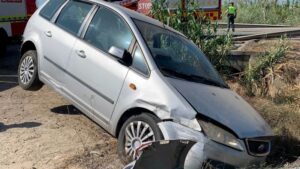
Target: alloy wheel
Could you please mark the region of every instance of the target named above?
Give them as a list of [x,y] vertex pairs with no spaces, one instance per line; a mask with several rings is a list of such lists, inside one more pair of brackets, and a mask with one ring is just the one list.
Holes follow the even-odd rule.
[[28,84],[31,80],[34,74],[34,66],[33,57],[31,56],[26,56],[23,60],[21,64],[20,71],[20,79],[23,84]]
[[143,144],[150,141],[155,141],[155,136],[152,128],[146,123],[142,121],[133,121],[126,126],[125,133],[125,151],[126,155],[127,155],[134,160],[136,159],[136,150]]

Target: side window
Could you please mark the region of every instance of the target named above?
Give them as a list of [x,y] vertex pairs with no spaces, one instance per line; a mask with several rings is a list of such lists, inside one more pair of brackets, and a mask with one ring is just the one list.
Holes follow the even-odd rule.
[[65,3],[65,0],[50,0],[44,7],[42,10],[41,8],[40,15],[43,17],[48,20],[52,20],[51,19],[56,12],[61,6],[61,5]]
[[88,13],[91,9],[92,8],[92,4],[82,2],[78,1],[70,1],[62,10],[57,19],[56,24],[67,31],[73,34],[77,34],[84,20]]
[[137,70],[146,75],[148,75],[149,74],[148,69],[146,62],[146,61],[141,50],[139,46],[137,46],[133,55],[133,58],[132,67]]
[[105,52],[108,52],[109,48],[113,46],[123,49],[128,49],[133,38],[133,36],[128,26],[120,16],[110,10],[106,8],[102,7],[97,11],[90,24],[84,37],[84,40],[89,43],[96,47]]

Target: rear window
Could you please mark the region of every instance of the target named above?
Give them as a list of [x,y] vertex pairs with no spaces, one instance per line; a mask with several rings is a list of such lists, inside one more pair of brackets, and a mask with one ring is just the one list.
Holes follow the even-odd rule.
[[65,0],[49,0],[48,2],[40,12],[40,15],[45,18],[45,19],[50,20],[56,12],[61,6],[61,5],[65,3]]
[[88,13],[91,9],[93,5],[91,4],[78,1],[69,1],[67,4],[60,13],[56,21],[56,24],[60,27],[69,32],[72,34],[76,35],[78,32],[82,24]]

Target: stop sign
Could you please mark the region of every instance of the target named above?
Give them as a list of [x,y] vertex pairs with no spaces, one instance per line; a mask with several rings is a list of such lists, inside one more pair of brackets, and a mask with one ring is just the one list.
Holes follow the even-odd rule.
[[152,4],[151,0],[139,0],[138,3],[138,7],[137,11],[144,14],[145,15],[149,15],[151,11]]

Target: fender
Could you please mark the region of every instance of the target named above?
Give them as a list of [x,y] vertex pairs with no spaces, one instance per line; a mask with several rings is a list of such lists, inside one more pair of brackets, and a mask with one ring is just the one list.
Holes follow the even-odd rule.
[[38,62],[38,74],[40,78],[40,74],[42,61],[43,56],[40,55],[44,52],[43,51],[42,48],[40,44],[41,44],[41,41],[39,37],[35,32],[31,31],[27,32],[26,30],[26,36],[24,37],[29,37],[24,39],[23,40],[23,41],[21,45],[20,52],[21,52],[24,46],[24,44],[28,43],[29,42],[33,43],[36,49]]

